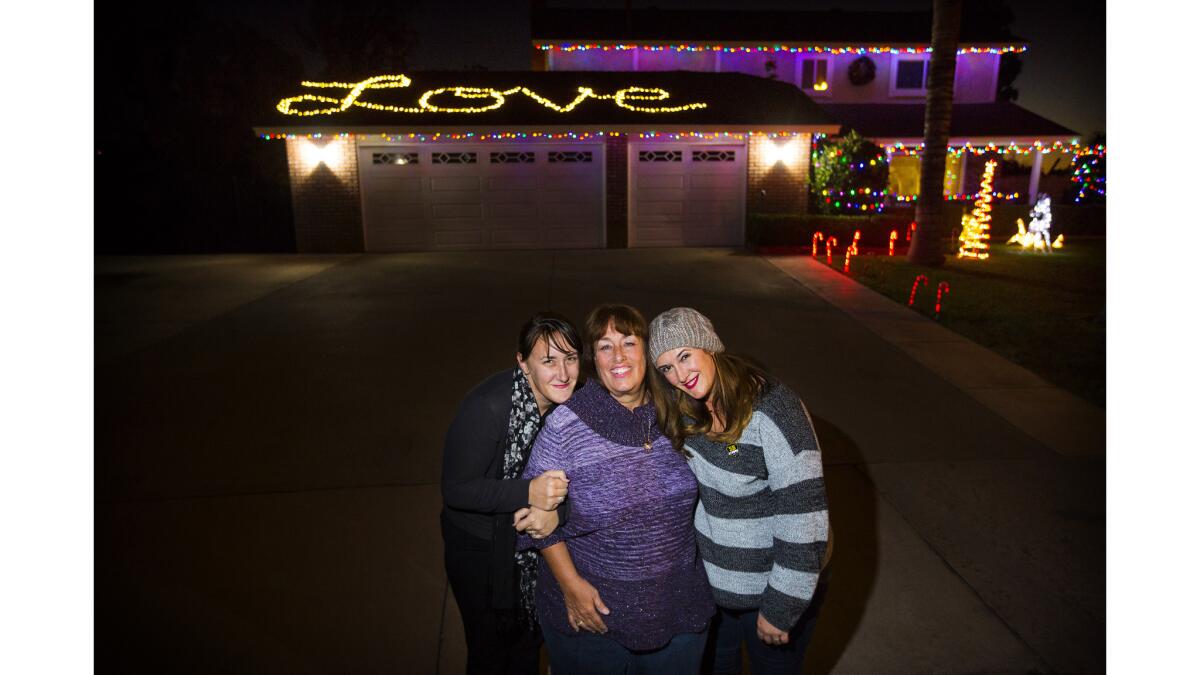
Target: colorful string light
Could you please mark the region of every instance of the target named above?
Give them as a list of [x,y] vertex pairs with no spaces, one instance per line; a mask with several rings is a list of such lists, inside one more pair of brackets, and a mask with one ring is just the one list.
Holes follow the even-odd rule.
[[[1076,154],[1087,154],[1091,152],[1090,148],[1080,145],[1077,140],[1066,143],[1058,140],[1047,146],[1039,140],[1023,146],[1012,140],[1006,147],[991,143],[980,146],[976,146],[970,143],[959,146],[947,145],[947,155],[958,157],[964,154],[981,155],[993,153],[998,154],[1005,154],[1028,155],[1035,151],[1045,154],[1052,152],[1070,152]],[[904,156],[913,155],[920,155],[924,149],[924,143],[908,146],[900,142],[883,147],[889,158],[896,155]]]
[[378,139],[390,142],[411,142],[474,141],[551,140],[590,140],[628,136],[642,140],[676,141],[681,140],[744,140],[748,138],[790,138],[805,135],[801,132],[762,132],[758,131],[736,132],[643,132],[635,134],[613,131],[575,131],[559,132],[539,131],[517,132],[506,131],[481,133],[471,132],[437,132],[430,134],[415,133],[401,134],[356,134],[348,132],[334,133],[313,132],[309,133],[267,133],[259,135],[262,140],[289,140],[304,139],[313,140],[329,137],[344,138]]
[[[412,114],[429,113],[451,113],[462,114],[487,112],[502,107],[509,96],[520,93],[558,113],[569,113],[587,99],[612,100],[618,107],[642,113],[673,113],[706,108],[708,103],[696,102],[676,106],[651,107],[630,103],[645,101],[664,101],[672,96],[663,88],[632,86],[621,89],[612,94],[597,94],[591,87],[581,86],[577,88],[578,95],[569,103],[561,105],[523,86],[517,86],[505,90],[483,87],[454,86],[427,90],[419,98],[417,108],[381,104],[360,100],[367,90],[409,87],[413,81],[404,74],[374,76],[355,83],[302,81],[301,86],[315,88],[335,88],[348,89],[349,93],[342,98],[305,94],[281,99],[275,108],[284,115],[308,116],[338,114],[355,106],[385,112]],[[432,98],[448,94],[463,99],[490,99],[486,105],[466,107],[444,107],[431,103]],[[306,110],[295,109],[297,103],[333,103],[331,107]]]
[[1097,145],[1086,153],[1078,154],[1072,159],[1076,167],[1071,177],[1071,181],[1079,185],[1079,190],[1074,199],[1076,203],[1095,197],[1104,197],[1106,187],[1105,168],[1104,164],[1106,153],[1104,145]]
[[[604,52],[637,50],[651,52],[678,52],[764,53],[823,54],[835,56],[845,54],[861,55],[870,54],[915,55],[932,53],[932,47],[898,47],[873,45],[849,46],[767,44],[747,45],[695,44],[661,44],[657,45],[635,44],[566,43],[535,43],[535,49],[567,53],[589,51],[599,51]],[[1002,55],[1008,53],[1021,53],[1027,50],[1026,45],[1010,45],[1001,47],[959,47],[957,55],[974,54]]]

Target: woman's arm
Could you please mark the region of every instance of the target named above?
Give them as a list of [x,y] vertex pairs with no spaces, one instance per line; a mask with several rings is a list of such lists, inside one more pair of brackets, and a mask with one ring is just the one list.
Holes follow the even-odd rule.
[[473,392],[460,406],[446,436],[443,453],[442,492],[446,504],[455,509],[480,513],[498,513],[511,512],[531,504],[553,509],[559,497],[566,497],[565,475],[560,472],[509,479],[490,478],[486,475],[500,447],[506,441],[508,405],[489,400],[485,392]]
[[595,633],[606,633],[608,628],[601,617],[610,613],[595,587],[578,574],[565,542],[560,542],[542,550],[542,554],[563,592],[569,622],[573,630],[583,629]]
[[778,638],[763,626],[785,633],[791,629],[807,607],[815,591],[828,539],[828,511],[820,448],[808,413],[800,399],[781,385],[775,385],[781,389],[763,403],[758,420],[771,491],[773,528],[774,532],[773,565],[760,609],[759,635]]

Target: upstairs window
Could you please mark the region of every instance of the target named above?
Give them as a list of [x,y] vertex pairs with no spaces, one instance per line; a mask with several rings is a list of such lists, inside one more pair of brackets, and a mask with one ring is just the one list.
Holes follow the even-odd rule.
[[827,92],[829,87],[828,78],[829,60],[825,58],[809,58],[801,60],[800,77],[800,88],[806,92],[817,93]]
[[928,72],[929,60],[925,58],[914,58],[908,59],[898,58],[894,60],[891,93],[895,95],[908,95],[921,94],[925,92],[928,79]]

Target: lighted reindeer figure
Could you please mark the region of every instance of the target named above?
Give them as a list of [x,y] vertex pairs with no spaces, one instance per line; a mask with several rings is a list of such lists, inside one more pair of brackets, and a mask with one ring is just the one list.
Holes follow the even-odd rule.
[[1061,235],[1051,243],[1050,234],[1050,228],[1052,221],[1050,196],[1041,193],[1034,207],[1030,212],[1030,222],[1027,229],[1023,219],[1017,219],[1018,231],[1008,242],[1020,244],[1024,249],[1032,248],[1037,251],[1049,253],[1051,248],[1063,248],[1063,236]]

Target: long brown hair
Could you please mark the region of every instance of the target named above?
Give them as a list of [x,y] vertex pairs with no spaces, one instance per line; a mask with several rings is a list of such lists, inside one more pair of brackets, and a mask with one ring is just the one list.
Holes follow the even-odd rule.
[[[724,431],[712,435],[712,439],[725,443],[735,443],[750,422],[755,404],[768,381],[767,372],[746,358],[722,352],[713,354],[716,375],[708,397],[724,423]],[[667,382],[664,375],[655,368],[651,381],[651,392],[654,398],[659,426],[663,434],[671,440],[674,448],[686,457],[690,455],[683,448],[684,441],[688,436],[711,433],[713,420],[705,401],[695,399]]]

